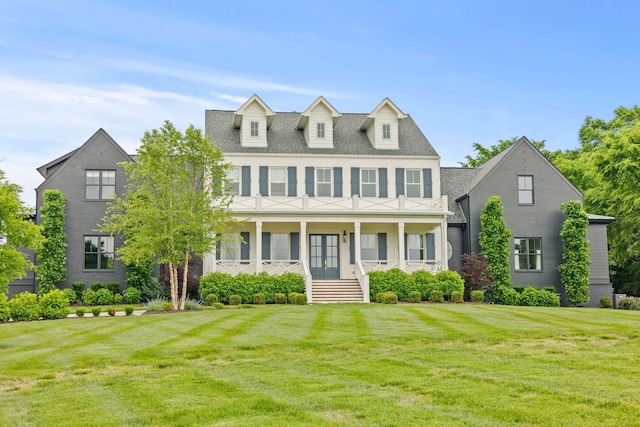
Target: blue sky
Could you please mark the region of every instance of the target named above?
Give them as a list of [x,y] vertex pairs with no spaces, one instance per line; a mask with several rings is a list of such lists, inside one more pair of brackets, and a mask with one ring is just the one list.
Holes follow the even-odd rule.
[[82,145],[98,128],[103,128],[129,152],[133,154],[144,131],[159,127],[166,118],[183,130],[189,123],[204,128],[204,109],[236,109],[255,92],[275,111],[303,111],[321,94],[340,112],[369,113],[387,96],[406,114],[410,114],[441,156],[443,166],[454,166],[472,152],[474,141],[487,146],[507,138],[524,135],[535,140],[546,140],[550,150],[576,148],[578,131],[587,115],[610,120],[616,107],[640,103],[640,59],[636,20],[640,13],[640,1],[386,1],[176,1],[170,0],[132,1],[3,0],[0,6],[0,166],[12,181],[24,186],[23,200],[34,206],[34,189],[43,181],[34,169]]

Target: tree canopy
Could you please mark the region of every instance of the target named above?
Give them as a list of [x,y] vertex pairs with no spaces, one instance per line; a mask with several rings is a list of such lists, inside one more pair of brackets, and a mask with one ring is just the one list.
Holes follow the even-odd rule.
[[222,151],[217,147],[198,129],[191,125],[184,133],[176,129],[171,122],[166,121],[161,128],[146,132],[141,140],[141,145],[137,152],[137,162],[122,164],[129,178],[126,194],[110,203],[102,228],[110,233],[121,233],[127,237],[123,246],[117,249],[118,256],[125,262],[142,262],[152,256],[160,263],[167,264],[170,270],[171,298],[175,309],[183,309],[186,296],[186,286],[182,287],[181,296],[178,287],[178,266],[183,265],[184,276],[183,283],[187,283],[188,267],[192,254],[201,256],[214,250],[217,241],[233,222],[229,207],[232,198],[226,189],[228,164],[224,162]]
[[20,196],[22,189],[19,185],[10,182],[6,177],[4,171],[0,169],[0,292],[5,293],[10,282],[24,276],[29,269],[33,269],[34,265],[19,248],[24,247],[37,251],[43,239],[40,233],[40,227],[34,224],[30,219],[33,212],[21,201]]

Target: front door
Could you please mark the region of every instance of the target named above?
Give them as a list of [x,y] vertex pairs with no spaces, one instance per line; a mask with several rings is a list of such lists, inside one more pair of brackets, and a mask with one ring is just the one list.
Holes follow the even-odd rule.
[[310,271],[313,279],[335,279],[340,277],[339,260],[339,234],[311,234],[309,247],[310,249]]

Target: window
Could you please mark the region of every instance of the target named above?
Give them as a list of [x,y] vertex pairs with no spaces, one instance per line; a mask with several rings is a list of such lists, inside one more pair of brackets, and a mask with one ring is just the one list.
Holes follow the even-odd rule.
[[518,176],[518,198],[519,204],[533,204],[534,201],[533,196],[533,176],[527,175]]
[[361,169],[361,197],[377,197],[377,169]]
[[233,234],[229,234],[224,236],[223,242],[221,245],[221,259],[228,261],[235,261],[240,259],[240,243],[241,245],[240,236],[237,232]]
[[382,127],[382,135],[383,139],[390,139],[391,137],[391,128],[390,124],[383,124]]
[[424,239],[422,234],[407,234],[407,260],[412,261],[422,261],[424,258]]
[[376,241],[376,234],[361,234],[360,237],[361,254],[361,258],[363,261],[376,260],[378,257]]
[[91,270],[110,270],[114,268],[115,251],[114,250],[114,238],[110,236],[85,236],[84,259],[84,269]]
[[515,238],[515,270],[542,270],[541,238]]
[[317,123],[317,137],[320,138],[325,138],[325,124],[323,123]]
[[250,126],[250,132],[251,137],[258,137],[259,135],[259,122],[255,121],[251,121]]
[[316,196],[321,197],[332,197],[332,168],[315,168],[316,174]]
[[115,170],[85,170],[85,198],[89,200],[111,200],[115,193]]
[[284,233],[282,234],[273,233],[271,236],[271,260],[289,260],[290,256],[289,234]]
[[406,173],[405,180],[406,189],[405,191],[406,197],[421,197],[421,169],[405,169],[405,175]]
[[228,186],[229,184],[229,193],[233,195],[240,196],[241,176],[241,167],[237,166],[233,166],[229,171],[228,179],[229,181]]
[[287,167],[270,167],[270,196],[286,196],[287,174]]

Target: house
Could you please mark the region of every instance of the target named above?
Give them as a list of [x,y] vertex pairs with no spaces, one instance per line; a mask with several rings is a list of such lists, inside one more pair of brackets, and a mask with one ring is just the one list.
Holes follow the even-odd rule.
[[[534,147],[527,138],[523,137],[510,147],[477,168],[441,168],[442,195],[448,195],[449,209],[454,213],[448,220],[448,236],[450,255],[449,268],[457,271],[461,266],[461,254],[473,252],[479,253],[480,213],[488,198],[495,195],[499,196],[504,206],[504,221],[512,233],[511,277],[514,285],[539,287],[554,286],[566,305],[567,302],[558,267],[562,262],[562,242],[560,234],[565,218],[559,206],[571,200],[583,201],[583,194],[562,175],[560,171]],[[589,294],[591,306],[598,306],[601,297],[613,297],[613,288],[609,278],[607,250],[606,225],[615,219],[608,217],[589,215],[588,235],[591,257]]]
[[[230,210],[245,222],[223,238],[219,249],[203,258],[204,272],[251,273],[293,271],[304,275],[308,301],[369,300],[368,271],[396,268],[409,272],[420,269],[436,272],[447,268],[447,233],[448,200],[440,193],[440,157],[409,115],[405,115],[388,97],[367,114],[339,113],[324,97],[319,97],[303,112],[275,112],[255,94],[236,111],[207,110],[205,114],[205,133],[224,151],[225,159],[233,165],[230,177],[230,188],[235,197]],[[346,289],[355,289],[350,295]]]

